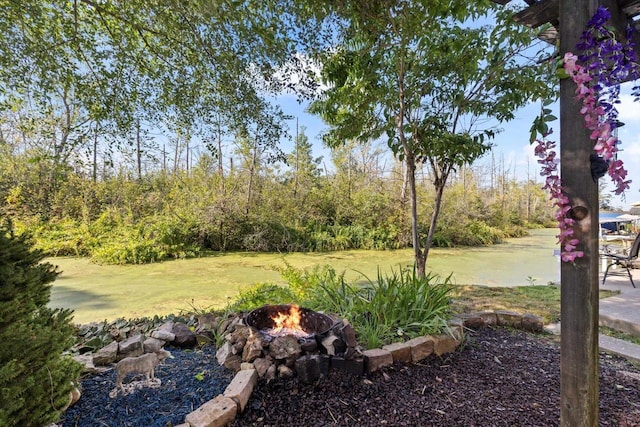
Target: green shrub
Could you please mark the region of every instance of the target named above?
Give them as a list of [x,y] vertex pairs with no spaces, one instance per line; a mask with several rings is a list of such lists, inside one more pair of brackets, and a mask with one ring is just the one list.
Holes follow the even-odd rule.
[[298,303],[295,296],[289,288],[267,283],[262,283],[253,285],[240,291],[236,298],[226,307],[225,311],[233,312],[242,311],[249,311],[264,305],[269,304]]
[[50,288],[58,273],[52,265],[40,262],[43,257],[41,252],[32,250],[32,244],[24,237],[16,237],[3,228],[0,232],[0,343],[0,426],[32,426],[41,427],[58,420],[61,411],[69,402],[72,383],[78,380],[81,367],[69,357],[62,355],[74,345],[74,328],[71,323],[72,311],[47,308],[50,296]]
[[359,291],[360,299],[363,305],[361,315],[362,319],[356,319],[357,324],[362,325],[366,322],[384,325],[384,335],[380,338],[387,342],[412,338],[423,335],[439,333],[446,328],[447,320],[450,314],[450,295],[452,288],[450,277],[441,282],[439,275],[429,274],[423,279],[416,275],[415,270],[400,269],[387,276],[378,275],[377,281],[370,281]]
[[[360,299],[360,287],[346,282],[344,278],[344,272],[338,275],[333,268],[327,266],[321,270],[316,271],[308,274],[308,278],[305,282],[305,292],[302,299],[305,306],[309,307],[315,310],[336,314],[351,321],[359,317],[363,311],[362,301]],[[353,327],[357,329],[355,323]]]
[[446,233],[436,231],[434,234],[433,241],[432,245],[435,247],[442,247],[440,248],[448,247],[452,247],[453,245],[452,241]]
[[101,224],[94,224],[93,230],[101,233],[100,237],[96,236],[96,242],[91,254],[94,261],[106,264],[143,264],[161,261],[172,258],[186,258],[198,256],[200,252],[200,247],[192,243],[195,239],[192,227],[187,223],[181,225],[175,221],[168,221],[157,219],[146,223],[142,223],[135,226],[130,226],[123,223],[119,225],[111,224],[109,228]]
[[104,243],[94,250],[92,258],[96,262],[107,264],[142,264],[160,261],[166,259],[167,255],[163,250],[163,248],[154,241],[146,240],[124,240],[122,241],[109,241]]
[[46,256],[89,256],[91,249],[91,244],[92,240],[89,234],[87,227],[74,220],[68,218],[63,220],[43,223],[28,228],[20,227],[30,230],[34,240],[34,248],[41,250]]
[[474,219],[475,220],[462,221],[455,224],[448,224],[444,223],[439,225],[434,236],[433,246],[438,247],[467,246],[479,246],[500,243],[508,234],[497,228],[490,226],[483,221]]
[[422,335],[440,333],[446,329],[447,320],[450,314],[450,295],[452,288],[450,277],[442,280],[436,275],[429,274],[426,278],[418,278],[413,270],[402,269],[387,276],[378,275],[377,281],[366,280],[363,284],[350,284],[345,281],[344,273],[338,274],[330,267],[317,268],[312,272],[296,270],[288,267],[282,272],[302,305],[314,310],[332,313],[349,320],[356,331],[360,343],[370,348],[395,341],[408,339]]

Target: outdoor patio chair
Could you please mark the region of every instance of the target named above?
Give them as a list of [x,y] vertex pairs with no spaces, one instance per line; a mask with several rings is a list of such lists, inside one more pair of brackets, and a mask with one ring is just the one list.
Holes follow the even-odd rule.
[[636,287],[632,277],[630,269],[633,268],[633,262],[637,260],[640,248],[640,232],[635,238],[627,254],[626,255],[606,252],[601,254],[601,257],[610,261],[605,271],[602,283],[604,285],[606,279],[610,268],[615,265],[620,266],[626,269],[630,280],[633,287]]

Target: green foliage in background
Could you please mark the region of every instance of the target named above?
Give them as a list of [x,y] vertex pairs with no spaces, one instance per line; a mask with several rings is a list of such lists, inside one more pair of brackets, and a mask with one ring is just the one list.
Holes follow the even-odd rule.
[[[6,202],[0,209],[14,221],[17,232],[29,232],[34,238],[36,247],[51,256],[82,256],[107,264],[136,264],[198,256],[209,251],[241,251],[262,252],[329,251],[355,249],[397,249],[410,247],[410,223],[390,181],[383,177],[374,178],[351,173],[351,191],[340,192],[331,185],[348,176],[318,177],[301,202],[293,198],[294,183],[281,181],[278,175],[263,176],[260,191],[256,190],[248,215],[242,202],[247,193],[240,192],[218,195],[214,187],[222,185],[216,174],[170,175],[160,173],[148,176],[141,182],[118,177],[100,183],[73,175],[61,180],[59,192],[46,196],[53,199],[48,206],[16,189],[43,185],[34,176],[13,175],[0,163],[0,195]],[[466,170],[466,178],[449,185],[454,197],[443,201],[441,220],[434,238],[434,246],[444,247],[493,244],[506,238],[526,234],[526,228],[542,224],[552,218],[552,211],[545,203],[546,195],[532,184],[527,184],[520,191],[500,192],[466,184],[480,177]],[[225,188],[238,187],[244,178],[240,175],[225,178]],[[300,195],[304,181],[299,181],[296,194]],[[426,193],[431,190],[426,186],[420,189]],[[429,226],[422,224],[425,233]]]
[[[362,8],[357,2],[259,1],[239,9],[224,2],[212,8],[206,1],[188,4],[167,0],[148,2],[53,2],[0,0],[0,151],[0,213],[9,216],[20,229],[30,231],[46,255],[87,256],[98,262],[138,264],[200,255],[204,251],[325,251],[349,249],[387,249],[493,243],[531,223],[543,224],[553,216],[535,182],[516,182],[514,172],[491,165],[490,173],[467,166],[489,148],[487,141],[498,129],[474,129],[487,118],[512,119],[516,108],[548,85],[529,45],[534,34],[489,2],[411,2],[401,7],[392,2]],[[292,136],[291,120],[271,98],[285,90],[316,99],[315,108],[330,124],[330,160],[315,156],[303,122]],[[318,99],[318,66],[329,85]],[[390,151],[375,142],[385,133]],[[286,139],[294,139],[291,152],[282,152]],[[517,55],[526,47],[527,59]],[[420,234],[430,238],[413,241]]]
[[0,231],[0,343],[0,426],[29,426],[40,427],[57,421],[61,412],[70,402],[70,392],[79,378],[81,366],[64,353],[70,350],[74,343],[74,328],[71,322],[72,311],[64,309],[51,309],[47,307],[50,296],[50,288],[58,273],[52,265],[40,262],[43,257],[40,252],[32,250],[30,242],[24,237],[16,237],[4,226]]

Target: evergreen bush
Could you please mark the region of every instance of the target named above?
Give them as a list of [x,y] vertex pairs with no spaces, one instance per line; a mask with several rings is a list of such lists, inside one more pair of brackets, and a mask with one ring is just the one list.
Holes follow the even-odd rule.
[[70,393],[74,382],[78,380],[81,367],[68,356],[62,355],[74,345],[74,328],[71,322],[72,311],[65,309],[52,309],[47,307],[50,297],[50,288],[58,273],[50,263],[40,263],[43,257],[41,252],[32,250],[31,243],[23,236],[14,236],[5,226],[0,231],[0,344],[0,422],[0,426],[41,427],[58,420],[61,412],[70,402]]

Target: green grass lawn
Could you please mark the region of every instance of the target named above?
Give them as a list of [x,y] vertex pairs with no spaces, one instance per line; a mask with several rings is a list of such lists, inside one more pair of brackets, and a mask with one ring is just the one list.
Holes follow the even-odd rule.
[[[460,313],[465,313],[489,310],[506,310],[515,311],[523,314],[528,313],[540,316],[546,324],[560,321],[560,286],[525,286],[509,288],[500,288],[480,286],[457,286],[453,293],[453,311]],[[617,291],[599,290],[600,298],[610,297],[618,293]]]

